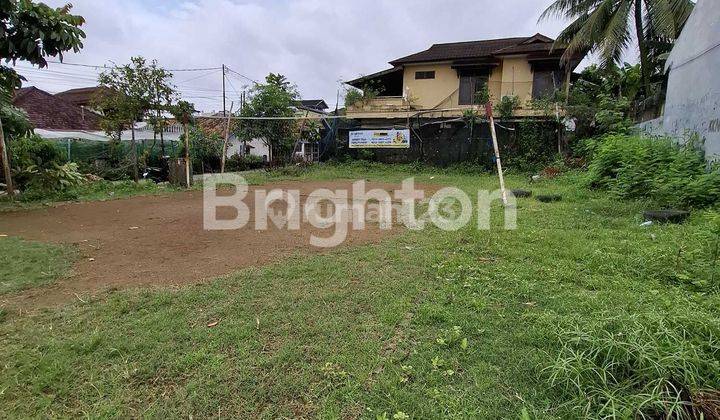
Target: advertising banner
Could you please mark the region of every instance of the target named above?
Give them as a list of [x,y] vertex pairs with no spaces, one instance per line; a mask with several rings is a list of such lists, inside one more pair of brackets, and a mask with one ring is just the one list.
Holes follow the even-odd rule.
[[410,148],[410,129],[403,130],[367,130],[351,131],[349,134],[349,148]]

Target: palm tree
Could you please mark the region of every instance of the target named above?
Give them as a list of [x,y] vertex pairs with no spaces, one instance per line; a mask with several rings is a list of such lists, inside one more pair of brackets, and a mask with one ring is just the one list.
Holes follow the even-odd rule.
[[633,40],[632,33],[634,29],[638,44],[640,57],[643,91],[648,94],[652,69],[656,64],[655,52],[652,47],[665,41],[674,41],[679,35],[695,4],[690,0],[555,0],[541,15],[540,20],[556,17],[560,17],[573,20],[558,37],[555,44],[566,48],[563,59],[567,61],[578,56],[583,56],[592,51],[599,53],[603,64],[620,63],[623,52]]

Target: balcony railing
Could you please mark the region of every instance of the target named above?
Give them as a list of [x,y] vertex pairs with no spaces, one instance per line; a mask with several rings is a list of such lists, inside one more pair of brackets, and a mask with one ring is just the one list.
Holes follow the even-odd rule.
[[[434,110],[442,111],[444,115],[461,115],[463,111],[480,105],[476,103],[472,104],[461,103],[459,88],[452,92],[444,99],[436,103],[426,103],[420,98],[415,98],[410,91],[410,101],[398,96],[382,96],[359,102],[347,108],[348,115],[362,116],[381,116],[382,114],[403,113],[418,111],[428,112]],[[533,105],[533,82],[489,82],[487,86],[490,99],[496,106],[506,96],[518,96],[516,116],[537,116],[548,112],[539,112]]]
[[372,99],[362,101],[362,100],[348,107],[348,112],[400,112],[413,110],[412,105],[401,96],[379,96]]

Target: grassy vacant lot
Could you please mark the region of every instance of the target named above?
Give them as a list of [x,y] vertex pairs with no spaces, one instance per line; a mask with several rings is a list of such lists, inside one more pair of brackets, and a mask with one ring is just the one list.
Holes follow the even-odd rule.
[[66,248],[47,244],[23,241],[16,238],[0,237],[0,295],[10,292],[40,286],[54,281],[59,277],[66,274],[69,270],[74,260],[74,253]]
[[[509,177],[509,186],[563,194],[563,201],[547,205],[528,198],[519,201],[518,231],[478,231],[471,227],[452,233],[435,229],[404,233],[378,245],[339,249],[324,255],[298,256],[270,266],[245,270],[207,284],[178,290],[117,292],[98,300],[26,317],[11,313],[0,318],[0,406],[6,416],[234,417],[419,418],[576,417],[580,408],[572,387],[550,386],[553,376],[562,385],[563,367],[572,368],[573,342],[582,353],[584,334],[596,334],[613,322],[638,349],[626,352],[635,356],[644,352],[641,337],[647,332],[646,343],[674,336],[660,332],[708,329],[711,338],[720,322],[720,307],[714,277],[712,212],[697,213],[685,225],[640,227],[640,214],[647,203],[620,201],[582,188],[579,174],[572,174],[530,186],[524,177]],[[357,165],[251,177],[254,183],[291,176],[310,179],[364,178],[393,182],[414,174],[418,181],[457,186],[468,191],[495,188],[496,178],[486,175]],[[700,388],[717,386],[718,342],[710,340],[690,349],[677,342],[675,360]],[[31,249],[6,262],[16,270],[44,249]]]

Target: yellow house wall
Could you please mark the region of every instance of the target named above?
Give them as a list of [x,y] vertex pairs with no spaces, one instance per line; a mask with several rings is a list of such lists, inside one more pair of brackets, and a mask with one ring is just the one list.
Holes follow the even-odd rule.
[[[404,70],[404,92],[408,93],[414,100],[411,105],[413,109],[432,109],[437,107],[448,108],[459,107],[458,100],[459,78],[456,70],[452,68],[450,62],[414,65],[407,65]],[[504,58],[501,64],[493,69],[490,75],[488,88],[491,98],[497,103],[505,96],[519,96],[521,108],[531,99],[533,75],[530,64],[524,56]],[[435,79],[415,80],[416,71],[435,71]],[[381,101],[384,98],[376,98]]]
[[501,63],[501,65],[494,68],[492,71],[488,80],[488,92],[492,101],[498,102],[496,101],[501,97],[501,90],[503,74],[504,63]]
[[[404,68],[404,85],[405,91],[410,93],[410,96],[417,100],[412,104],[421,109],[427,109],[434,108],[459,88],[459,80],[456,70],[452,69],[449,63],[438,63],[440,64],[422,65],[409,65]],[[415,74],[418,71],[435,71],[435,79],[415,80]]]
[[518,57],[514,58],[506,58],[503,60],[502,73],[502,80],[499,100],[504,96],[518,96],[520,99],[520,104],[524,106],[532,97],[532,92],[533,74],[530,64],[525,57]]
[[[454,107],[458,106],[457,91],[459,87],[459,78],[456,70],[451,68],[450,62],[424,65],[407,65],[404,70],[404,90],[417,100],[412,104],[418,109],[433,109],[453,95],[452,102],[447,104]],[[518,95],[520,99],[521,106],[531,99],[533,74],[529,63],[525,57],[505,58],[501,65],[494,68],[490,75],[488,88],[492,99],[497,102],[504,96]],[[435,71],[435,79],[415,80],[416,71]]]

